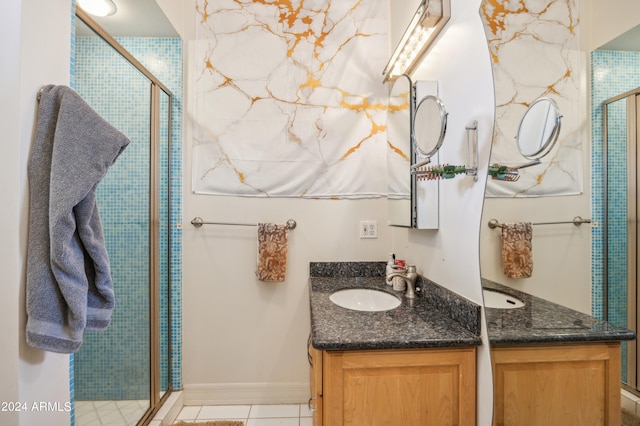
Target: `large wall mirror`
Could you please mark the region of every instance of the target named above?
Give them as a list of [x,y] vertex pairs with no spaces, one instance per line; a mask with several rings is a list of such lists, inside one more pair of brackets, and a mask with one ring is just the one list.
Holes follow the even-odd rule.
[[[584,48],[584,38],[589,32],[583,27],[588,24],[587,16],[580,12],[591,7],[585,2],[562,0],[562,7],[554,8],[553,17],[546,25],[534,25],[539,17],[533,6],[506,15],[498,12],[487,1],[483,1],[480,12],[483,19],[493,63],[497,110],[490,164],[507,166],[515,171],[516,179],[489,179],[481,223],[481,272],[484,278],[559,303],[587,314],[591,314],[591,226],[573,226],[573,217],[591,218],[591,200],[589,176],[589,132],[591,123],[587,101],[589,70],[584,60],[589,54]],[[564,222],[568,224],[533,227],[532,246],[533,269],[531,277],[515,279],[504,275],[500,229],[487,226],[491,220],[501,223],[531,223]]]
[[[638,104],[635,90],[640,87],[640,8],[635,2],[625,1],[613,8],[591,0],[554,2],[542,25],[533,7],[500,15],[487,1],[482,1],[481,10],[493,61],[497,105],[495,138],[490,162],[512,166],[543,154],[542,162],[521,171],[518,182],[492,180],[488,183],[481,225],[481,272],[486,286],[496,283],[632,330],[637,329],[638,277],[636,253],[632,249],[637,243],[636,219],[630,218],[637,203],[634,153],[628,149],[636,146],[638,138],[635,134]],[[532,274],[525,278],[509,278],[503,269],[501,228],[488,226],[493,219],[497,223],[533,223],[531,240]],[[639,350],[631,343],[623,343],[621,381],[637,392]],[[535,126],[520,123],[527,114],[554,117],[562,116],[562,125],[554,120],[536,120]],[[490,334],[507,323],[492,310],[487,313]],[[550,99],[554,101],[536,110],[539,99]],[[575,217],[585,218],[584,224],[574,224]],[[541,149],[540,141],[550,141],[546,149]],[[545,326],[534,321],[531,328]],[[544,2],[537,2],[536,7],[544,8]]]

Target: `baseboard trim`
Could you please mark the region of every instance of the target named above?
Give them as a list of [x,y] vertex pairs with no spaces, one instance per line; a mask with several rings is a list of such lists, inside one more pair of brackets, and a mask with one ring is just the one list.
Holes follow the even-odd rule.
[[168,426],[174,423],[184,404],[182,391],[174,391],[169,396],[153,419],[150,423],[150,426]]
[[288,383],[236,383],[214,384],[184,384],[183,389],[184,405],[225,405],[248,404],[292,404],[307,403],[310,395],[309,383],[286,382]]
[[621,406],[625,409],[636,415],[640,412],[639,406],[640,404],[640,398],[627,390],[622,388],[621,393]]

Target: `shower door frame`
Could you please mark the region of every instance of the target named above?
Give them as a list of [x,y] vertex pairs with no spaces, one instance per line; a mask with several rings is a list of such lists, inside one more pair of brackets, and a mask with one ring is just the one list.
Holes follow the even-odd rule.
[[[77,6],[76,16],[147,78],[150,82],[151,97],[150,142],[150,211],[150,310],[150,407],[138,422],[138,426],[148,424],[173,390],[171,380],[171,326],[167,327],[168,356],[170,360],[167,364],[167,388],[161,397],[161,393],[160,327],[160,223],[160,138],[161,134],[160,99],[163,91],[168,97],[168,115],[167,120],[168,138],[171,139],[172,106],[173,94],[169,89],[115,39],[84,11]],[[167,262],[167,278],[169,287],[171,280],[171,262]],[[169,317],[171,319],[170,298],[171,292],[167,290]],[[171,150],[169,144],[168,155],[168,164],[171,164]],[[169,184],[167,200],[171,200],[170,186]],[[171,244],[167,244],[167,249],[171,258]],[[171,223],[171,208],[168,212],[169,217],[167,223]]]
[[[603,146],[603,233],[603,314],[605,320],[609,321],[609,266],[608,255],[609,251],[608,192],[609,188],[608,179],[608,105],[618,101],[625,100],[626,106],[626,137],[627,197],[627,312],[627,328],[637,333],[640,328],[640,318],[638,314],[638,308],[640,301],[638,261],[640,254],[640,249],[638,245],[640,238],[638,223],[640,211],[638,192],[640,188],[640,174],[638,168],[640,164],[640,151],[637,146],[640,141],[640,87],[605,100],[602,105],[603,128],[602,132]],[[626,382],[622,382],[623,387],[636,395],[640,395],[640,361],[638,357],[640,350],[638,340],[626,342]]]

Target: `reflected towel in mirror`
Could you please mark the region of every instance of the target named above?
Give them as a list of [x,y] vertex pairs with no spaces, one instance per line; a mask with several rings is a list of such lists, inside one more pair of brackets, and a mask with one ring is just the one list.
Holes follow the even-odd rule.
[[531,277],[533,267],[532,244],[532,223],[506,223],[502,225],[502,253],[503,271],[508,278],[526,278]]
[[256,274],[259,280],[271,282],[282,282],[285,280],[287,257],[288,226],[268,223],[258,223],[258,260]]

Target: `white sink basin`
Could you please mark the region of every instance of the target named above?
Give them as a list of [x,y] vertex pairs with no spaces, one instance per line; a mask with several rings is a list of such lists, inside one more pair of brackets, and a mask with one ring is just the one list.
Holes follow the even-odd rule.
[[401,303],[400,299],[386,292],[370,289],[345,289],[334,292],[330,296],[330,300],[337,305],[349,309],[360,311],[367,311],[371,312],[391,310],[399,306]]
[[484,305],[487,308],[510,309],[519,308],[524,306],[524,302],[512,296],[498,291],[487,289],[483,289]]

